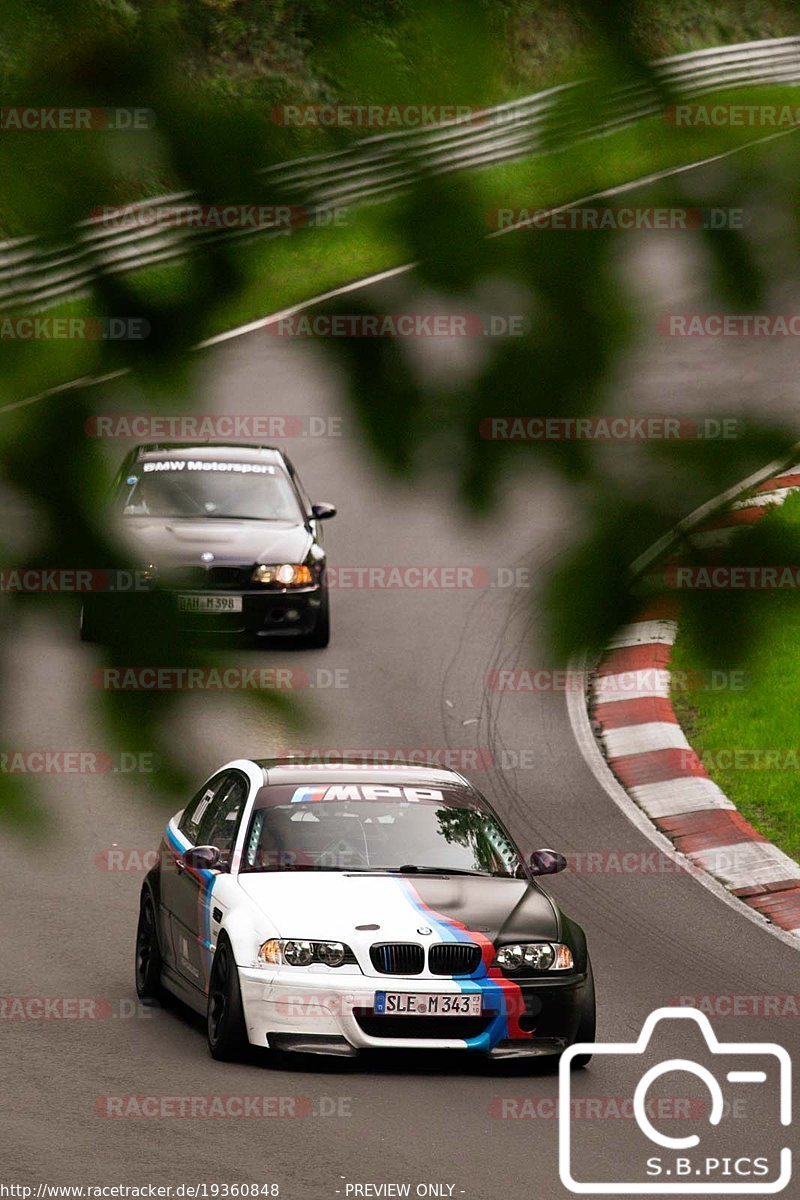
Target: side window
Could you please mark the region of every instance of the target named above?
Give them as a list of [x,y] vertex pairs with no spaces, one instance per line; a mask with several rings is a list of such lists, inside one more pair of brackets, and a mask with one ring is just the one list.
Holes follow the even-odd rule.
[[261,869],[263,865],[263,850],[260,846],[260,841],[266,815],[266,809],[262,809],[255,812],[245,846],[243,869]]
[[199,825],[199,844],[215,846],[228,854],[232,851],[240,819],[248,793],[248,783],[244,776],[236,772],[230,772],[217,790]]
[[228,776],[222,775],[214,778],[198,792],[186,807],[179,823],[180,832],[194,845],[202,844],[198,841],[198,834],[200,826],[217,792]]

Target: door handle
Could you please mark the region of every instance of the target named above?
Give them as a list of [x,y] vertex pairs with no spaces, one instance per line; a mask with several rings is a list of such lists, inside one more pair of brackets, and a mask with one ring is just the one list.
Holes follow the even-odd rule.
[[175,868],[177,873],[181,875],[186,868],[185,860],[180,856],[176,856],[175,861]]

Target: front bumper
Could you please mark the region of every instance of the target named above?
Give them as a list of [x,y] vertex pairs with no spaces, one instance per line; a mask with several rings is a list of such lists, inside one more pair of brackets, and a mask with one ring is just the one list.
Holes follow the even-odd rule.
[[[188,633],[225,637],[276,637],[288,639],[307,636],[315,630],[324,602],[324,586],[316,585],[300,589],[251,589],[171,587],[136,594],[116,595],[98,594],[84,599],[84,609],[91,608],[92,623],[102,631],[114,625],[123,625],[131,619],[142,620],[142,614],[146,612],[148,620],[159,621],[159,615],[175,617],[176,612],[180,627]],[[179,611],[179,597],[189,597],[201,600],[211,594],[241,602],[241,612]]]
[[[196,633],[243,635],[258,637],[295,637],[309,635],[316,627],[323,601],[323,589],[317,586],[294,590],[265,589],[218,593],[242,600],[241,612],[232,613],[194,612],[178,612],[181,628]],[[167,594],[177,609],[180,596],[202,598],[205,592],[183,589],[171,589]]]
[[[335,972],[291,974],[291,969],[266,970],[239,967],[245,1019],[250,1042],[255,1045],[317,1053],[350,1054],[363,1050],[412,1049],[477,1051],[493,1058],[558,1054],[576,1038],[587,982],[586,976],[578,974],[556,980],[520,980],[515,987],[499,989],[496,981],[419,976],[413,978],[364,976],[356,973],[337,976]],[[382,1016],[373,1013],[377,992],[483,994],[482,1017]]]

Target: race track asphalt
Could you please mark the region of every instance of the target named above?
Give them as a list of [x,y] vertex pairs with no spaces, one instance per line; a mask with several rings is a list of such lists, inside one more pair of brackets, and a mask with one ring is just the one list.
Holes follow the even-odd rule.
[[[330,562],[341,565],[441,564],[530,569],[531,587],[394,590],[354,588],[333,593],[333,643],[323,652],[229,650],[220,662],[300,666],[320,685],[329,682],[317,669],[338,671],[341,685],[310,688],[300,697],[314,716],[310,730],[290,733],[229,696],[195,695],[186,699],[173,732],[197,781],[229,758],[307,749],[452,751],[501,812],[524,847],[552,846],[569,855],[611,852],[551,881],[551,893],[588,932],[597,977],[601,1039],[633,1041],[648,1013],[680,996],[779,997],[797,993],[798,953],[720,902],[689,875],[651,869],[652,846],[613,805],[577,751],[562,690],[502,694],[489,690],[486,677],[496,669],[554,666],[545,648],[538,582],[577,522],[568,492],[552,475],[509,478],[502,514],[474,525],[430,485],[411,489],[390,484],[364,455],[344,403],[342,384],[319,346],[253,333],[198,355],[193,367],[199,409],[217,412],[341,415],[341,434],[285,443],[315,499],[334,501],[340,513],[326,528]],[[353,1064],[313,1059],[272,1072],[259,1057],[246,1066],[214,1063],[207,1054],[202,1022],[182,1010],[136,1009],[133,988],[133,943],[141,870],[103,871],[96,861],[109,848],[154,849],[172,806],[159,799],[153,778],[143,774],[131,783],[115,775],[54,776],[41,782],[54,833],[46,847],[30,847],[5,837],[1,847],[0,997],[104,997],[113,1012],[99,1020],[2,1020],[0,1181],[31,1184],[276,1183],[286,1200],[325,1200],[359,1184],[451,1184],[454,1197],[550,1200],[568,1195],[557,1177],[556,1074],[458,1059],[389,1058]],[[630,358],[617,384],[621,406],[640,411],[736,414],[757,401],[796,425],[794,347],[785,344],[669,342],[652,334]],[[32,616],[6,651],[13,682],[13,705],[6,705],[9,748],[112,748],[87,713],[95,653],[62,629]],[[304,1096],[294,1118],[103,1117],[103,1096]],[[655,311],[697,300],[691,265],[666,237],[641,237],[630,262]],[[588,1173],[597,1154],[620,1180],[642,1164],[641,1135],[632,1119],[608,1116],[576,1121]],[[798,1018],[763,1016],[714,1018],[720,1038],[781,1043],[796,1056],[800,1046]],[[786,1140],[769,1102],[751,1094],[737,1129],[736,1150],[774,1156]],[[586,1099],[629,1097],[629,1077],[616,1061],[597,1060],[574,1080],[575,1096]],[[123,412],[147,407],[126,382],[117,385]],[[688,1044],[682,1027],[665,1033],[665,1048],[676,1057]],[[613,856],[626,852],[642,867],[620,873]],[[696,500],[709,495],[698,479]]]

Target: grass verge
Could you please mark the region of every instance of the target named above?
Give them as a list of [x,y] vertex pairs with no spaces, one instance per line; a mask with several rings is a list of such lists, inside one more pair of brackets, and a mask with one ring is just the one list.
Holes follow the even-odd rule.
[[[800,598],[794,589],[765,592],[748,591],[704,597],[706,623],[717,618],[717,628],[726,630],[720,641],[719,659],[711,664],[701,648],[692,619],[681,622],[671,666],[683,679],[701,678],[690,673],[734,664],[744,669],[742,686],[696,688],[672,692],[673,705],[692,747],[700,755],[710,775],[760,833],[800,862],[800,741],[798,721],[798,689],[800,685]],[[791,496],[783,507],[773,511],[761,522],[771,540],[787,546],[800,543],[800,496]],[[740,643],[749,646],[746,659],[731,659],[728,652]],[[746,643],[736,635],[746,627],[750,635]],[[773,561],[798,563],[797,556]],[[742,533],[736,544],[746,543],[747,535]]]

